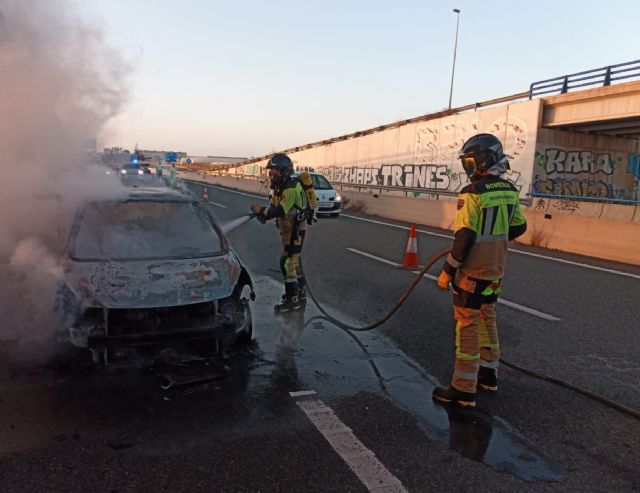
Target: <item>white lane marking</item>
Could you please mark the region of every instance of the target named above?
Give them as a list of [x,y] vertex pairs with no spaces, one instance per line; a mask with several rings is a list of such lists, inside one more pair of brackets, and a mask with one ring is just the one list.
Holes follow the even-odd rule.
[[[410,227],[389,223],[384,222],[370,219],[363,218],[342,213],[342,216],[345,217],[358,220],[372,223],[382,225],[398,228],[399,229],[408,230],[412,229]],[[419,229],[416,229],[416,231],[421,233],[444,238],[451,239],[454,237],[452,236]]]
[[332,409],[327,406],[320,400],[297,400],[297,404],[338,454],[342,458],[370,492],[377,493],[390,492],[407,493],[406,489],[398,478],[393,475],[377,458],[373,452],[367,448],[355,435],[335,414]]
[[[561,319],[537,310],[512,302],[506,300],[502,298],[498,298],[498,303],[500,303],[510,307],[549,321],[560,321]],[[400,264],[391,261],[366,252],[361,251],[354,248],[345,248],[349,251],[366,257],[398,268]],[[426,273],[424,277],[433,280],[437,280],[437,277]],[[420,272],[418,271],[410,271],[416,275]]]
[[257,195],[230,189],[218,186],[212,185],[206,182],[197,181],[192,179],[180,178],[185,181],[208,186],[209,188],[213,188],[231,193],[233,193],[250,197],[265,199],[268,199],[263,195]]
[[[543,259],[567,264],[590,269],[633,278],[640,279],[640,275],[600,267],[591,265],[534,253],[511,248],[507,250],[516,253],[526,255]],[[369,219],[363,218],[342,213],[342,217],[373,223],[405,230],[410,230],[410,227]],[[265,198],[264,196],[254,195],[246,193],[215,186],[209,185],[210,187],[229,192],[252,197],[261,198]],[[452,235],[442,234],[420,229],[415,230],[420,233],[443,238],[452,239]],[[187,181],[194,181],[192,180],[184,180]]]
[[313,390],[304,390],[300,391],[297,391],[289,392],[290,396],[295,397],[305,396],[310,395],[314,395],[317,393]]
[[[543,259],[567,264],[605,272],[617,275],[625,276],[633,278],[640,279],[640,275],[600,267],[588,264],[576,262],[572,261],[529,252],[511,248],[507,250],[515,253],[532,256]],[[410,227],[374,220],[349,215],[343,213],[342,216],[348,218],[387,226],[405,230],[410,230]],[[417,232],[433,236],[452,239],[453,235],[447,235],[420,229],[416,229]]]
[[508,249],[512,252],[539,258],[548,259],[563,263],[580,267],[584,267],[589,269],[601,271],[618,275],[623,276],[632,277],[630,278],[640,279],[640,275],[630,273],[591,265],[572,261],[558,258],[554,258],[545,256],[540,254],[518,250]]
[[211,201],[207,202],[209,203],[222,208],[227,208],[227,206]]

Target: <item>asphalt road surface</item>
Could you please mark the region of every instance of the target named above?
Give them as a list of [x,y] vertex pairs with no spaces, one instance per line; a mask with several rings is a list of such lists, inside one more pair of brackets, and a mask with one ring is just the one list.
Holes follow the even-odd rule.
[[[198,369],[212,378],[203,383],[163,389],[165,381],[159,368],[122,369],[102,376],[81,365],[65,364],[25,367],[9,360],[10,343],[0,342],[0,492],[51,491],[381,492],[469,491],[640,491],[640,421],[564,388],[503,367],[497,395],[479,394],[476,411],[451,410],[431,402],[433,386],[449,383],[453,362],[453,322],[450,296],[437,290],[432,279],[424,279],[393,319],[374,332],[347,333],[326,321],[304,322],[320,312],[312,301],[300,315],[274,316],[272,308],[284,291],[278,265],[281,248],[275,226],[250,221],[227,233],[228,239],[255,279],[257,298],[253,305],[255,339],[249,347],[232,352],[223,364]],[[508,361],[567,381],[636,409],[640,409],[639,300],[640,268],[513,244],[499,317],[503,355]],[[385,315],[415,275],[394,267],[403,257],[409,225],[367,216],[344,213],[340,218],[323,218],[310,229],[302,261],[315,297],[331,314],[354,325],[366,325]],[[247,212],[251,203],[265,199],[209,186],[209,208],[223,226]],[[419,251],[422,261],[450,243],[449,232],[419,226]],[[199,197],[203,186],[188,184]]]

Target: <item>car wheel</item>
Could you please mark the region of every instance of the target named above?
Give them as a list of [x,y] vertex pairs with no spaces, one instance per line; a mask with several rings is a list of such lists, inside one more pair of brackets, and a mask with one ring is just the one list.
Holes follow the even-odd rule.
[[244,285],[241,291],[233,297],[226,300],[220,307],[220,312],[231,317],[237,326],[235,337],[235,343],[242,345],[249,344],[253,336],[253,332],[251,308],[249,303],[251,290],[250,286]]

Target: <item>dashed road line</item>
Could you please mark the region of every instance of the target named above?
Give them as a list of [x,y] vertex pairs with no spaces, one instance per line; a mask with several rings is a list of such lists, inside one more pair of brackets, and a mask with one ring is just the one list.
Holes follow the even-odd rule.
[[[512,308],[535,316],[542,319],[552,321],[560,321],[561,319],[549,314],[506,300],[500,297],[497,302]],[[346,248],[348,251],[377,261],[395,267],[399,267],[400,264],[354,248]],[[437,277],[426,273],[424,277],[433,280],[437,280]],[[411,271],[412,273],[416,274],[420,271]]]
[[[346,463],[370,492],[375,493],[407,493],[406,489],[398,478],[393,475],[378,459],[335,414],[331,408],[327,406],[319,399],[302,399],[295,402],[337,453]],[[289,392],[292,397],[306,396],[315,394],[314,391]]]
[[216,206],[223,208],[227,208],[227,206],[222,204],[217,203],[212,201],[208,201],[208,203],[209,203]]
[[[525,251],[511,248],[509,248],[508,251],[515,253],[567,264],[590,269],[633,278],[640,279],[640,275],[630,273],[596,266],[592,265],[568,260]],[[412,228],[406,226],[349,215],[343,213],[342,216],[348,218],[372,223],[396,228],[405,230],[409,230]],[[416,232],[428,235],[450,239],[454,239],[452,235],[447,235],[420,229],[416,229]]]

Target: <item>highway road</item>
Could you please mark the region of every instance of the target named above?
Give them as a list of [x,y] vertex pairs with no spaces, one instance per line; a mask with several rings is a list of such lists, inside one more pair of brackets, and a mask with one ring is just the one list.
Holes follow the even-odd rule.
[[[152,369],[122,370],[104,376],[72,365],[25,369],[11,364],[0,354],[0,490],[4,492],[45,491],[395,492],[454,491],[640,491],[640,421],[564,388],[503,367],[498,394],[479,394],[476,411],[451,411],[431,401],[433,386],[448,383],[453,366],[453,326],[450,296],[437,290],[432,279],[424,279],[394,318],[374,332],[347,333],[326,321],[304,323],[319,312],[313,301],[301,315],[274,316],[272,308],[284,290],[278,267],[280,244],[275,225],[251,221],[227,233],[228,239],[256,281],[257,300],[253,303],[255,339],[249,347],[229,356],[224,377],[201,384],[163,390]],[[638,331],[640,268],[512,244],[499,319],[503,356],[514,363],[559,378],[640,411],[640,335]],[[355,325],[366,325],[380,318],[389,310],[415,275],[394,266],[402,260],[410,224],[347,213],[338,218],[322,218],[310,229],[302,261],[316,300],[335,316]],[[224,226],[248,211],[250,203],[266,199],[211,186],[208,208]],[[450,243],[450,232],[418,225],[419,253],[423,261]],[[203,186],[188,184],[199,197]]]

